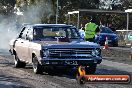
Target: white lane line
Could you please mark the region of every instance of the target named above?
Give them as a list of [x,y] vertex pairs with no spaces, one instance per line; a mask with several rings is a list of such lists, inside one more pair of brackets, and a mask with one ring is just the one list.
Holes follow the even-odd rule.
[[101,65],[105,65],[111,67],[113,67],[120,70],[130,72],[132,73],[132,65],[130,65],[122,63],[116,62],[105,60],[103,60],[101,64]]

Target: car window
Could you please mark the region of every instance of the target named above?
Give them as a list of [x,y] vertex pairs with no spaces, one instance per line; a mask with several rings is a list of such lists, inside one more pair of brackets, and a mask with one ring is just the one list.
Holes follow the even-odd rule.
[[54,36],[58,36],[62,34],[61,32],[53,30],[52,28],[48,29],[43,29],[43,34],[41,34],[45,37],[52,36],[50,37]]
[[52,37],[56,37],[61,36],[66,37],[66,33],[65,30],[64,30],[61,28],[57,29],[51,28],[44,28],[42,29],[35,29],[34,34],[35,37],[42,38]]
[[43,28],[40,27],[38,28],[34,28],[34,34],[33,32],[34,38],[35,39],[39,39],[50,38],[55,39],[56,37],[69,38],[79,38],[79,34],[77,32],[75,28],[71,28],[59,27],[47,27],[49,28],[41,27]]
[[66,37],[66,32],[63,30],[59,30],[56,34],[57,36],[61,36]]
[[30,27],[27,31],[26,40],[32,40],[33,38],[33,31]]
[[22,39],[26,39],[28,30],[28,28],[25,28],[25,29],[22,33],[21,37]]
[[68,33],[68,38],[78,38],[79,37],[77,31],[76,30],[72,28],[73,29],[67,29]]
[[69,29],[67,30],[68,34],[68,38],[71,38],[72,36],[71,30]]

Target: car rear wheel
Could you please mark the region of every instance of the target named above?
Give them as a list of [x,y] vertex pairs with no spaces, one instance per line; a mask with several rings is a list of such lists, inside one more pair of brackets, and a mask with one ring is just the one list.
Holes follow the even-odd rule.
[[37,56],[34,56],[32,61],[33,69],[34,73],[37,74],[42,74],[43,73],[43,69],[42,65],[40,65],[38,61]]
[[95,65],[90,65],[88,68],[86,65],[85,70],[86,74],[94,74],[96,70],[97,64],[93,64]]
[[27,65],[26,64],[25,62],[21,62],[19,59],[19,58],[16,53],[14,56],[14,66],[17,68],[23,68]]

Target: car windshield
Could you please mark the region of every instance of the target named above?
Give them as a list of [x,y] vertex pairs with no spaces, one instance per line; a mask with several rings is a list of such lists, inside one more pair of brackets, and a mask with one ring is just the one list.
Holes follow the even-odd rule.
[[100,34],[101,33],[114,33],[110,28],[104,27],[106,28],[101,28]]
[[76,28],[62,27],[35,27],[34,30],[34,38],[35,40],[40,39],[48,39],[46,38],[54,39],[58,37],[59,38],[63,38],[76,39],[80,38],[80,37],[76,29]]

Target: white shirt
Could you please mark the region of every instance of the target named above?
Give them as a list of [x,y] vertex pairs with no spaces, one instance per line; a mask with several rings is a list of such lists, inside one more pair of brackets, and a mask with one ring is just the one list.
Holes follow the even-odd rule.
[[85,38],[85,31],[80,29],[79,32],[82,38]]

